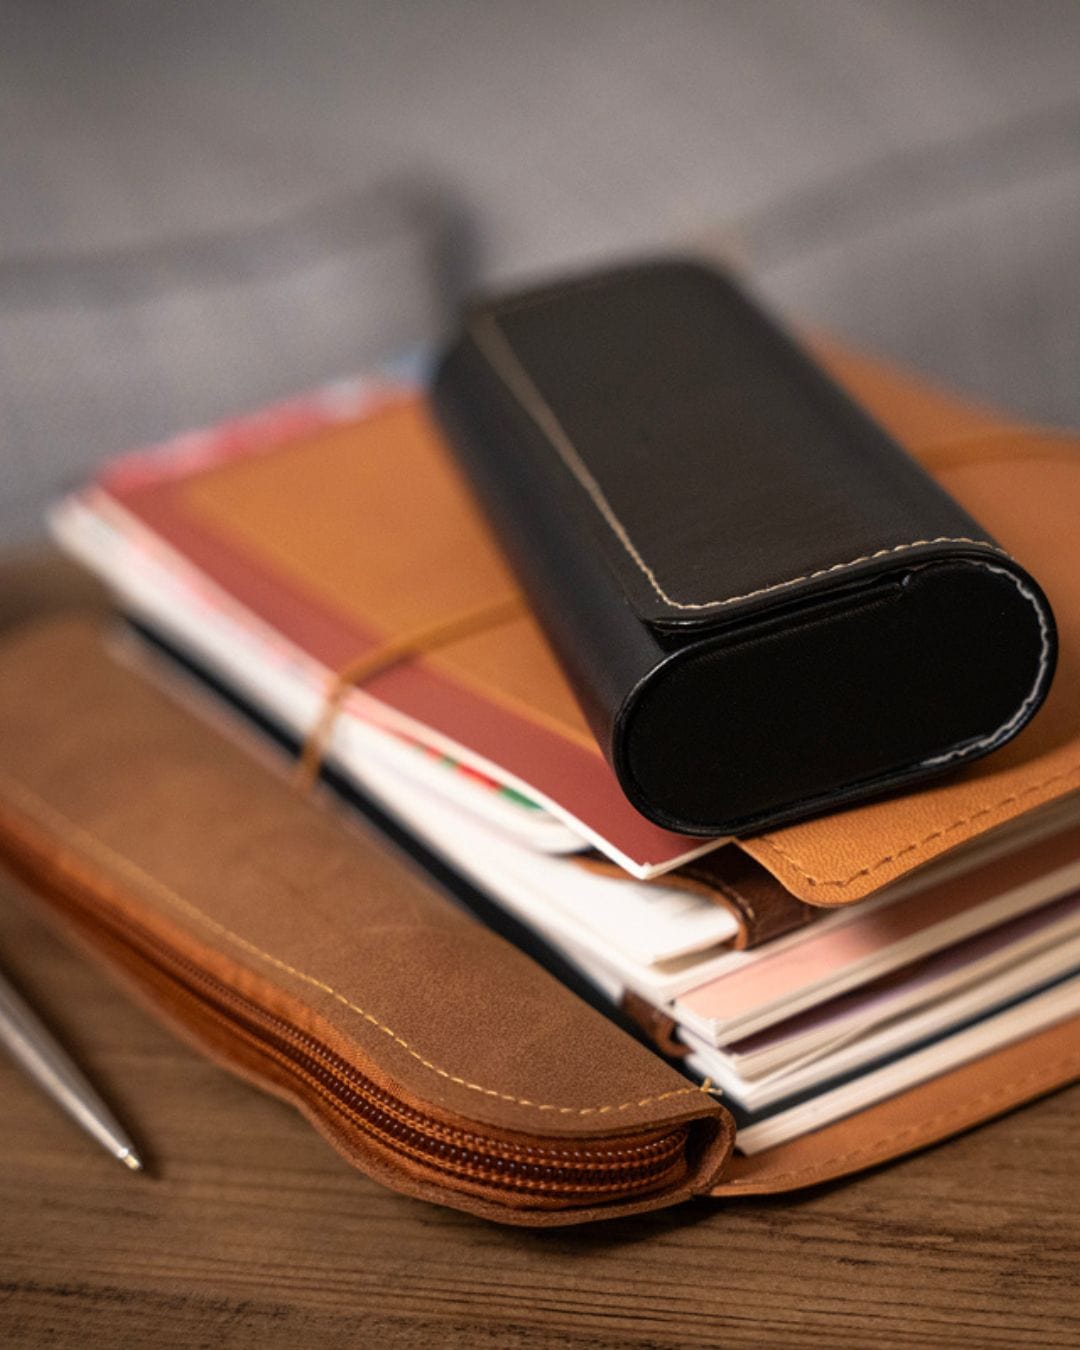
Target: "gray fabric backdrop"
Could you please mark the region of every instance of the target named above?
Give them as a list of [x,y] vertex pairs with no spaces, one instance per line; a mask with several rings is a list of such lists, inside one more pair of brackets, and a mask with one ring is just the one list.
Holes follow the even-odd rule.
[[774,304],[1041,419],[1080,422],[1080,13],[1076,0],[396,0],[208,0],[0,1],[0,543],[35,533],[43,504],[106,454],[340,375],[414,340],[435,338],[462,289],[673,244],[737,256]]

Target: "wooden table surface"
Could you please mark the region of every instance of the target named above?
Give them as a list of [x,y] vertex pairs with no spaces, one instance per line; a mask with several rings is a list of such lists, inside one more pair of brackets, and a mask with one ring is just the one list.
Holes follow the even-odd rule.
[[[0,1058],[0,1334],[1,1346],[307,1347],[358,1346],[754,1346],[1073,1347],[1080,1345],[1080,1179],[1076,1143],[1080,1087],[1065,1091],[947,1144],[859,1179],[792,1198],[699,1204],[623,1222],[543,1233],[506,1229],[390,1193],[349,1168],[292,1110],[233,1079],[174,1039],[48,928],[12,885],[0,883],[0,959],[110,1100],[150,1162],[147,1175],[131,1175],[91,1144],[4,1059]],[[77,583],[53,563],[7,570],[0,621],[72,596]]]

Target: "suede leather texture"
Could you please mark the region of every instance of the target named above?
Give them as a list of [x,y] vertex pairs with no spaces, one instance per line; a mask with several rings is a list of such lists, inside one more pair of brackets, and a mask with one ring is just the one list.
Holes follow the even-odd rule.
[[[523,955],[456,909],[371,832],[302,797],[288,782],[105,647],[94,624],[67,620],[16,631],[0,651],[0,847],[24,878],[56,894],[79,915],[91,895],[121,937],[126,923],[148,932],[224,983],[357,1062],[398,1097],[449,1123],[487,1129],[502,1137],[573,1141],[619,1137],[653,1127],[693,1122],[689,1172],[676,1188],[634,1202],[636,1208],[668,1203],[713,1185],[730,1149],[732,1132],[728,1114],[704,1093],[580,1001]],[[218,1032],[209,1036],[196,1015],[178,1014],[172,1011],[198,1041],[256,1078],[260,1072]],[[406,1174],[375,1159],[370,1169],[404,1190],[417,1190]],[[437,1199],[501,1216],[503,1207],[448,1193]],[[161,1005],[171,998],[150,987],[149,996]],[[354,1161],[366,1154],[353,1140]],[[79,925],[93,939],[93,921]]]

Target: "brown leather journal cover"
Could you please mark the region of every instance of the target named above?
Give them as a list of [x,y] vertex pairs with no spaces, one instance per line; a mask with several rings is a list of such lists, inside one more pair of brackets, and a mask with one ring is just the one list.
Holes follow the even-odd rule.
[[715,1185],[732,1146],[733,1126],[725,1110],[504,941],[471,919],[369,831],[337,818],[104,649],[92,625],[69,621],[18,632],[0,648],[0,859],[163,1017],[214,1058],[297,1106],[352,1163],[396,1189],[512,1224],[570,1223],[669,1205]]
[[[299,431],[271,449],[153,483],[121,476],[104,484],[114,498],[254,610],[276,623],[287,609],[300,642],[333,669],[372,645],[512,593],[512,581],[419,399],[388,403],[370,417],[328,429]],[[852,902],[1009,821],[1080,788],[1080,574],[1065,546],[1080,515],[1080,439],[1024,426],[956,399],[874,361],[823,345],[818,352],[838,380],[940,480],[1040,582],[1054,607],[1060,635],[1060,666],[1046,705],[1017,739],[985,760],[924,789],[741,841],[741,846],[796,898],[818,906]],[[380,698],[406,700],[415,714],[465,740],[495,762],[508,750],[527,755],[527,777],[555,795],[569,784],[631,853],[636,846],[653,859],[681,843],[637,816],[622,798],[535,622],[524,614],[380,674],[368,687]]]

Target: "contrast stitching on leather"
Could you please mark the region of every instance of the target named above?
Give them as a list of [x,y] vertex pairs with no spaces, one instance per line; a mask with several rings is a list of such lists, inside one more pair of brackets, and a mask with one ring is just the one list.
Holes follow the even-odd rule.
[[722,607],[787,588],[890,555],[941,544],[965,544],[988,549],[1008,558],[1007,552],[988,540],[944,536],[894,545],[741,594],[702,602],[677,601],[663,587],[654,571],[644,559],[595,478],[570,440],[565,430],[518,359],[492,314],[483,314],[474,320],[472,328],[474,337],[507,387],[550,442],[589,497],[627,553],[660,599],[671,608],[684,611],[696,611]]
[[712,883],[720,893],[728,898],[735,906],[741,910],[748,921],[748,927],[757,923],[758,916],[754,905],[748,897],[729,884],[718,879],[714,879]]
[[0,769],[0,777],[12,797],[40,824],[53,829],[103,862],[144,886],[166,903],[247,953],[325,993],[391,1039],[425,1068],[446,1080],[471,1091],[538,1111],[581,1116],[615,1113],[662,1102],[683,1095],[709,1093],[705,1087],[691,1086],[620,1103],[580,1108],[537,1102],[475,1083],[455,1074],[426,1058],[394,1030],[327,983],[293,966],[261,948],[217,921],[131,860],[120,854],[58,811],[22,783]]
[[[961,537],[935,537],[889,547],[739,595],[706,602],[682,602],[674,600],[661,585],[652,568],[645,562],[594,476],[590,472],[559,421],[516,356],[506,337],[491,314],[481,316],[474,329],[492,364],[517,399],[553,445],[659,597],[670,607],[683,610],[700,610],[720,607],[780,590],[886,556],[945,543],[981,546],[1006,558],[1011,555],[990,541]],[[980,739],[951,747],[947,752],[922,760],[917,767],[930,767],[965,759],[1003,743],[1024,720],[1040,695],[1049,661],[1050,647],[1049,625],[1038,599],[1020,577],[984,562],[974,564],[999,573],[1011,581],[1035,611],[1040,631],[1041,645],[1038,667],[1030,691],[1004,724]],[[483,341],[485,333],[496,341],[494,349]]]
[[922,838],[907,844],[844,878],[827,879],[816,876],[804,869],[793,855],[778,845],[766,834],[747,842],[763,844],[784,859],[803,880],[814,886],[845,886],[863,876],[869,875],[880,868],[952,832],[1067,778],[1080,774],[1080,764],[1076,764],[1020,791],[1009,795],[994,803],[931,832]]
[[940,754],[922,760],[920,767],[938,766],[982,752],[988,752],[1009,739],[1026,721],[1040,696],[1049,665],[1051,650],[1051,632],[1046,612],[1032,589],[1018,576],[987,562],[975,561],[972,565],[1003,576],[1014,585],[1034,610],[1040,634],[1040,652],[1039,661],[1031,688],[1026,696],[1009,718],[991,733],[972,742],[962,743]]
[[[1013,1097],[1035,1083],[1045,1083],[1052,1088],[1061,1073],[1080,1072],[1080,1055],[1071,1054],[1033,1072],[929,1119],[914,1124],[874,1142],[804,1167],[768,1176],[769,1184],[789,1183],[800,1178],[819,1176],[825,1170],[864,1158],[874,1158],[883,1148],[888,1149],[908,1139],[925,1134],[958,1119],[968,1118],[993,1102]],[[741,1179],[736,1178],[724,1183],[724,1190],[761,1185],[753,1176]]]

